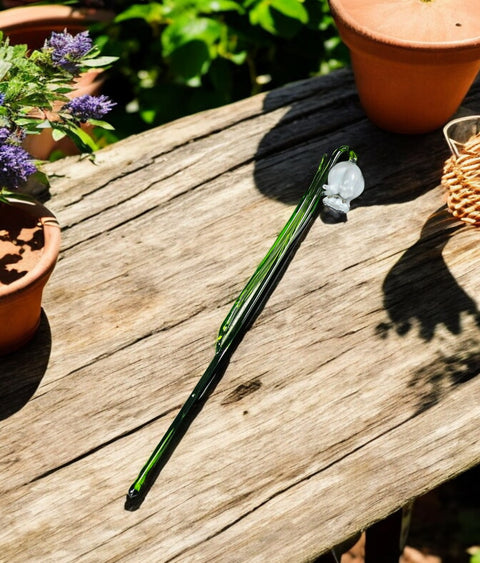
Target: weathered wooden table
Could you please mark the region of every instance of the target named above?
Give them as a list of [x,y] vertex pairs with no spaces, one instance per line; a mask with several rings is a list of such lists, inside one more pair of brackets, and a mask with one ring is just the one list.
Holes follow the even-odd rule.
[[[97,164],[75,158],[49,165],[54,173],[49,204],[63,226],[63,252],[46,292],[41,330],[25,350],[1,359],[0,485],[1,493],[0,561],[149,561],[308,562],[348,536],[393,513],[411,499],[480,462],[480,319],[479,232],[455,222],[444,209],[440,176],[448,150],[440,131],[420,137],[403,137],[379,131],[363,116],[350,72],[339,71],[169,124],[99,151]],[[321,155],[345,143],[356,150],[368,186],[343,224],[316,221],[267,305],[236,351],[227,370],[137,512],[124,511],[124,494],[210,361],[219,324],[309,184]],[[480,114],[480,86],[477,81],[463,107]]]

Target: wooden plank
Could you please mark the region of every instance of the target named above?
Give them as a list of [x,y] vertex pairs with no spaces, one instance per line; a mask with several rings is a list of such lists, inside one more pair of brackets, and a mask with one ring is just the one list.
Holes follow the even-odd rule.
[[[162,433],[163,421],[94,452],[89,456],[2,497],[9,508],[0,540],[6,560],[18,561],[18,537],[13,532],[21,530],[24,552],[66,560],[83,555],[85,560],[102,560],[131,554],[143,558],[159,554],[160,560],[209,561],[219,557],[228,561],[265,560],[275,556],[277,561],[303,560],[335,541],[339,518],[346,533],[399,504],[412,489],[412,482],[423,491],[442,481],[455,464],[478,460],[478,445],[470,443],[469,430],[478,426],[479,380],[471,379],[428,409],[415,416],[417,396],[410,399],[410,417],[391,425],[386,435],[373,427],[378,416],[400,416],[391,410],[392,394],[377,388],[361,393],[368,383],[363,376],[359,382],[350,377],[350,396],[339,397],[339,388],[346,393],[340,377],[326,382],[315,377],[307,390],[293,376],[289,383],[270,374],[261,377],[260,389],[232,404],[232,390],[222,391],[210,401],[140,511],[132,515],[122,512],[123,494],[128,474],[142,458],[140,450],[149,450],[151,440]],[[347,437],[358,428],[355,418],[372,427],[373,435],[358,444],[359,436]],[[384,395],[384,412],[378,413],[373,395]],[[272,445],[271,425],[281,426],[282,432]],[[319,418],[315,400],[328,412]],[[39,535],[49,534],[49,542],[38,542]],[[285,396],[296,398],[285,409]],[[405,413],[405,406],[399,405],[398,410]],[[372,407],[366,414],[365,403]],[[225,406],[232,414],[226,417]],[[332,428],[332,408],[335,415]]]
[[[477,231],[459,226],[442,209],[443,191],[437,186],[447,149],[439,132],[413,139],[381,133],[361,115],[349,72],[341,72],[174,123],[100,152],[97,166],[70,158],[65,174],[53,183],[51,206],[64,226],[64,246],[60,262],[46,291],[44,329],[31,347],[2,361],[0,384],[6,391],[1,420],[0,469],[4,524],[0,531],[1,554],[7,561],[52,560],[261,561],[308,561],[354,532],[389,514],[408,500],[480,461],[478,434],[480,426],[478,365],[480,357]],[[210,360],[217,330],[232,302],[290,214],[299,194],[306,188],[321,153],[346,142],[358,151],[368,187],[345,224],[332,225],[317,221],[265,309],[236,352],[225,375],[161,475],[140,511],[130,514],[122,509],[128,486]],[[477,83],[465,105],[479,106],[480,94]]]
[[[443,395],[435,406],[416,415],[419,398],[411,391],[405,402],[409,404],[410,417],[401,422],[406,410],[404,405],[399,405],[398,412],[391,412],[392,393],[387,382],[382,389],[369,389],[370,398],[362,388],[368,387],[368,382],[362,374],[359,381],[350,380],[350,396],[339,396],[347,392],[340,376],[323,381],[316,373],[308,390],[288,371],[292,381],[286,383],[280,372],[257,375],[262,384],[254,393],[234,402],[233,393],[245,379],[241,356],[228,373],[234,380],[209,402],[162,476],[138,516],[142,524],[146,518],[149,538],[161,533],[166,519],[186,518],[194,505],[195,510],[184,525],[194,520],[207,536],[214,515],[218,531],[225,525],[224,503],[228,500],[234,513],[230,521],[249,516],[253,506],[259,508],[258,525],[262,520],[263,506],[277,498],[289,498],[297,486],[306,486],[314,476],[322,490],[322,496],[301,496],[306,523],[317,511],[323,514],[319,530],[323,530],[331,517],[339,518],[343,510],[347,510],[354,526],[362,514],[350,511],[355,502],[378,515],[379,506],[399,501],[411,485],[412,480],[426,489],[443,479],[446,468],[479,455],[478,448],[469,442],[467,429],[478,426],[478,381],[471,378],[448,395],[448,381],[443,382]],[[137,521],[135,516],[121,516],[122,494],[130,473],[142,458],[140,450],[149,450],[151,440],[161,433],[164,422],[155,424],[147,431],[126,437],[75,463],[3,497],[13,522],[22,523],[24,541],[34,549],[37,538],[30,531],[53,519],[50,510],[30,518],[31,501],[56,507],[54,519],[60,530],[44,549],[58,549],[57,545],[70,546],[72,559],[79,546],[68,537],[61,537],[62,523],[79,520],[87,531],[91,525],[91,512],[99,511],[96,518],[103,519],[102,540],[111,524],[111,513],[127,527]],[[375,436],[375,420],[384,416],[395,417],[387,436]],[[367,487],[374,494],[380,482],[388,486],[389,494],[371,497],[371,506],[365,507],[362,495]],[[366,424],[373,427],[371,439],[362,444],[360,436],[347,434]],[[18,540],[6,525],[0,543],[18,550]],[[284,514],[275,508],[270,516],[288,523],[292,508]],[[279,425],[282,429],[277,443],[272,444],[271,425]],[[312,534],[309,539],[312,545],[324,545],[325,538]],[[378,402],[371,396],[383,394],[383,412],[377,413]],[[116,528],[110,540],[114,546],[117,542],[117,534],[127,532],[126,528]],[[326,412],[319,418],[314,402],[320,402]],[[310,447],[302,440],[296,449],[300,433],[312,441]],[[72,417],[65,408],[65,427],[72,425]],[[246,344],[255,346],[259,335],[255,334]],[[284,409],[285,396],[295,396]],[[50,424],[61,430],[62,426],[54,418]],[[189,540],[186,533],[175,549]],[[236,440],[239,427],[243,427],[241,441]],[[134,529],[128,533],[137,547]],[[73,427],[80,430],[83,420],[79,419]],[[295,555],[295,544],[286,552]],[[365,412],[364,403],[371,405],[369,412]],[[332,429],[332,408],[336,416]],[[425,432],[425,417],[430,431]],[[155,520],[160,518],[162,524],[157,527]],[[342,458],[346,448],[351,453]],[[439,373],[432,369],[431,377]],[[120,541],[117,549],[124,550]],[[171,515],[177,509],[181,514]],[[90,541],[99,541],[95,536]]]

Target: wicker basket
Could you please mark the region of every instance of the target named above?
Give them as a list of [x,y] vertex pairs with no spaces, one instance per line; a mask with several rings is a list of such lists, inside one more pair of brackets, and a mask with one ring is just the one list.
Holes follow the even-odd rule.
[[452,156],[445,162],[442,179],[442,185],[446,188],[448,209],[455,217],[469,224],[476,226],[480,226],[480,134],[476,134],[469,139],[463,146],[459,156]]

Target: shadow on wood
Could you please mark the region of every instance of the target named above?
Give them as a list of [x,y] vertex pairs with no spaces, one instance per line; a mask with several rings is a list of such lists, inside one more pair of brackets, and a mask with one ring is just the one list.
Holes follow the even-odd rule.
[[[369,121],[360,106],[351,76],[341,73],[334,73],[318,82],[310,80],[299,86],[297,82],[294,89],[299,99],[290,104],[290,109],[263,138],[257,149],[255,157],[255,181],[257,189],[269,197],[291,204],[297,202],[314,173],[323,154],[332,152],[335,148],[347,144],[358,154],[358,162],[364,175],[366,185],[364,193],[352,203],[352,208],[394,204],[413,200],[438,186],[444,162],[449,155],[449,150],[442,136],[436,132],[422,136],[394,135],[384,132]],[[273,112],[283,104],[284,90],[270,92],[264,100],[264,112]],[[331,82],[332,95],[324,88],[327,81]],[[338,96],[338,82],[342,82],[342,96]]]
[[419,238],[401,257],[385,278],[383,286],[384,300],[384,307],[389,319],[377,326],[377,334],[384,340],[392,331],[401,337],[416,329],[420,338],[426,342],[433,340],[437,331],[442,328],[454,335],[462,333],[462,321],[470,317],[478,330],[472,333],[468,341],[469,345],[456,350],[453,355],[446,352],[439,356],[427,366],[421,366],[414,374],[409,386],[415,388],[418,396],[418,414],[436,404],[441,400],[448,387],[465,383],[478,374],[480,363],[480,312],[475,302],[459,284],[445,263],[442,253],[452,234],[466,227],[453,219],[444,206],[430,216],[423,227]]
[[49,360],[51,348],[51,335],[49,323],[45,313],[42,309],[40,325],[32,340],[19,350],[1,358],[0,387],[0,420],[7,418],[24,407],[36,391],[45,373]]
[[464,227],[451,217],[444,206],[428,218],[420,234],[418,241],[408,249],[389,272],[383,284],[384,306],[390,319],[390,323],[384,323],[378,327],[379,334],[384,336],[392,329],[399,335],[404,335],[418,325],[419,336],[427,342],[434,337],[436,329],[442,324],[451,334],[461,334],[461,315],[472,316],[477,326],[480,327],[480,313],[475,302],[463,289],[451,273],[444,261],[442,252],[453,233]]
[[[366,184],[364,193],[352,203],[352,208],[398,204],[414,200],[439,186],[445,161],[450,154],[441,132],[413,136],[388,134],[370,123],[359,106],[354,86],[347,74],[335,73],[321,82],[323,88],[317,88],[314,80],[296,87],[297,99],[290,104],[290,108],[260,142],[255,157],[255,182],[257,189],[267,196],[292,205],[298,202],[302,192],[313,175],[322,155],[346,143],[357,153]],[[456,351],[455,356],[446,354],[426,368],[422,366],[412,379],[411,386],[418,390],[419,401],[417,414],[439,402],[446,385],[459,385],[478,374],[480,362],[480,313],[475,301],[461,286],[449,269],[442,254],[450,238],[465,226],[454,219],[443,206],[428,217],[415,243],[407,249],[385,278],[382,287],[386,320],[377,326],[377,337],[384,340],[391,332],[402,337],[417,329],[420,340],[427,342],[434,340],[439,329],[445,329],[453,335],[462,334],[462,319],[469,317],[479,332],[472,334],[469,347],[463,352]],[[264,102],[265,112],[275,112],[284,102],[285,90],[268,93]],[[478,103],[478,93],[473,89],[466,103]],[[337,96],[331,96],[324,85],[328,80]],[[342,81],[342,95],[338,96],[338,81]],[[324,224],[330,222],[321,216]]]

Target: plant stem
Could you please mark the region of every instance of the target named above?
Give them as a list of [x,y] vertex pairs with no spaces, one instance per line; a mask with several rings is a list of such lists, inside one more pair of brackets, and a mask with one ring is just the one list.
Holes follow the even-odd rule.
[[318,209],[324,191],[323,186],[326,181],[329,171],[343,153],[348,153],[351,160],[356,160],[356,155],[345,145],[335,151],[329,159],[324,154],[311,184],[272,246],[234,303],[219,330],[213,359],[153,452],[128,491],[125,506],[126,510],[136,510],[142,503],[149,489],[170,456],[173,450],[193,419],[195,409],[200,405],[216,382],[238,341],[260,312],[305,234],[317,216]]

